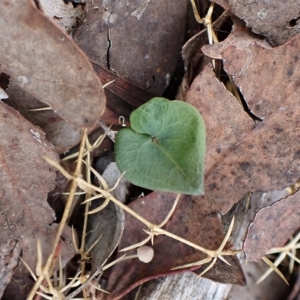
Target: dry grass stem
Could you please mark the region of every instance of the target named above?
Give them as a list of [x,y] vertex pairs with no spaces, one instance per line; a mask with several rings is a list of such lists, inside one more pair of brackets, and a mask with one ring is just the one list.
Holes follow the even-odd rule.
[[277,267],[281,264],[286,257],[290,257],[289,268],[289,272],[292,273],[295,261],[300,264],[300,259],[296,257],[296,250],[300,248],[300,243],[298,243],[300,239],[300,232],[298,232],[294,238],[290,240],[291,241],[284,246],[282,247],[275,247],[268,251],[266,254],[267,255],[279,253],[279,255],[275,260],[273,264],[265,255],[262,259],[264,261],[271,267],[257,280],[256,284],[259,284],[261,282],[269,275],[274,271],[288,284],[287,280],[285,278],[282,273],[281,273]]
[[[65,225],[69,215],[77,185],[77,181],[74,179],[71,185],[70,192],[62,218],[60,223],[58,229],[55,239],[52,245],[51,253],[48,258],[45,265],[42,269],[41,274],[36,281],[27,299],[32,300],[43,280],[47,276],[49,276],[49,271],[56,248],[58,244],[63,231]],[[83,151],[85,143],[86,130],[85,128],[83,135],[80,146],[80,152],[79,150],[78,160],[74,174],[71,178],[77,178],[81,172],[82,159]]]

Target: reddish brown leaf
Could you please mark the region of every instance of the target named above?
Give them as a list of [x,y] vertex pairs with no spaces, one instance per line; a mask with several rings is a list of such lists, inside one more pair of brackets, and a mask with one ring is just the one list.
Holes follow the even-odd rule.
[[270,206],[263,208],[257,213],[253,222],[249,226],[247,235],[244,244],[244,250],[249,261],[258,261],[269,250],[274,247],[282,247],[288,239],[300,226],[300,191],[284,199],[277,202]]
[[[52,145],[46,140],[43,132],[38,128],[26,121],[18,112],[6,105],[0,102],[0,139],[1,143],[0,150],[0,215],[2,230],[0,237],[0,244],[12,238],[21,240],[23,252],[23,258],[34,271],[37,261],[36,255],[37,249],[37,238],[41,243],[43,254],[48,255],[50,251],[49,243],[54,240],[57,229],[57,224],[52,226],[49,225],[55,220],[53,212],[47,202],[47,193],[54,188],[56,173],[55,169],[48,164],[43,157],[46,156],[57,162],[59,158]],[[63,252],[63,260],[69,260],[73,254],[70,255],[69,245],[65,245]],[[20,264],[19,269],[24,268],[23,264]]]
[[299,89],[297,63],[298,52],[300,37],[296,37],[292,41],[281,47],[274,49],[267,49],[255,44],[251,45],[244,50],[240,50],[232,46],[223,51],[222,57],[227,71],[232,74],[250,107],[259,116],[264,118],[263,123],[256,125],[236,102],[236,101],[214,77],[211,71],[205,70],[200,77],[196,78],[187,96],[187,102],[195,105],[203,115],[207,128],[208,145],[207,149],[205,183],[205,198],[212,203],[214,208],[225,212],[248,191],[270,190],[281,189],[290,185],[298,179],[299,169],[299,158],[298,154],[300,141],[299,129],[300,124],[298,100]]
[[[136,259],[126,260],[115,265],[110,276],[107,289],[112,293],[111,298],[118,299],[139,284],[153,278],[179,272],[179,270],[171,271],[172,268],[204,259],[206,255],[186,245],[166,236],[159,236],[154,238],[154,258],[150,263],[145,264]],[[220,226],[220,220],[217,215],[211,212],[205,203],[195,197],[188,196],[184,196],[179,202],[173,215],[169,221],[164,227],[164,229],[199,245],[205,248],[213,250],[218,248],[222,241],[223,237]],[[147,196],[136,200],[129,205],[129,207],[155,224],[159,224],[165,218],[172,206],[176,197],[176,194],[153,192]],[[230,261],[231,266],[221,262],[205,275],[206,276],[220,282],[243,284],[244,278],[237,260],[232,257],[225,257]],[[141,241],[148,236],[142,231],[147,227],[130,215],[126,214],[125,229],[119,248],[121,249]],[[128,256],[136,252],[136,249],[128,252]],[[203,271],[205,266],[199,270]]]
[[55,111],[71,125],[75,127],[92,127],[99,119],[105,108],[105,96],[100,82],[88,60],[69,37],[33,6],[31,1],[27,0],[17,1],[0,1],[0,58],[1,70],[18,82],[19,86],[39,100],[50,105]]
[[300,37],[299,35],[283,46],[271,49],[267,49],[255,44],[251,45],[242,51],[238,49],[233,45],[223,52],[222,57],[224,60],[224,67],[226,71],[234,76],[234,80],[236,84],[240,89],[249,107],[255,115],[261,118],[265,118],[279,109],[283,109],[287,106],[291,106],[298,102],[300,69],[298,68],[300,61],[299,51],[300,43]]

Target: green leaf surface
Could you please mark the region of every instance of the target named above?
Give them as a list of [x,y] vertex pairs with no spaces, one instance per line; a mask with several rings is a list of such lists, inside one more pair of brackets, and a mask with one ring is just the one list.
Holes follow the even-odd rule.
[[121,129],[116,137],[115,147],[116,161],[121,173],[125,172],[125,176],[131,183],[148,189],[172,192],[178,192],[186,194],[203,194],[204,166],[205,148],[206,142],[204,121],[198,111],[191,105],[181,101],[176,100],[172,101],[162,98],[156,97],[151,100],[134,111],[130,116],[131,128]]

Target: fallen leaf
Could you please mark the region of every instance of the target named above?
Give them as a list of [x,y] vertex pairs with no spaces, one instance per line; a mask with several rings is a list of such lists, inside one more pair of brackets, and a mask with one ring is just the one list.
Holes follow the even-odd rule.
[[222,52],[234,44],[237,49],[245,49],[255,42],[255,44],[263,46],[265,48],[272,48],[263,38],[254,34],[248,29],[244,27],[240,24],[234,18],[234,23],[230,34],[225,40],[219,43],[213,44],[207,44],[202,46],[201,49],[205,55],[215,59],[222,59]]
[[71,125],[77,128],[86,127],[92,127],[99,119],[103,113],[105,106],[105,96],[99,80],[86,56],[81,52],[72,40],[46,17],[34,7],[31,1],[27,0],[17,1],[0,2],[0,58],[1,70],[17,81],[20,87],[39,100],[49,105],[64,119]]
[[161,95],[167,86],[179,59],[180,50],[183,43],[188,3],[187,1],[177,1],[171,4],[161,0],[131,1],[129,6],[126,1],[115,0],[107,2],[100,0],[94,0],[89,3],[86,21],[81,28],[78,29],[75,36],[79,46],[82,48],[92,61],[111,70],[140,87],[148,90],[155,95]]
[[[36,253],[37,251],[37,240],[40,240],[44,257],[50,253],[49,245],[54,239],[57,229],[57,224],[50,226],[55,220],[54,214],[47,202],[47,193],[54,188],[56,175],[56,170],[47,163],[43,157],[46,156],[58,163],[59,159],[58,155],[53,149],[54,147],[46,140],[43,132],[37,127],[31,124],[23,118],[20,114],[10,107],[0,102],[0,112],[1,116],[0,129],[0,139],[1,143],[0,150],[0,196],[1,200],[0,205],[0,216],[2,229],[2,233],[0,237],[0,244],[1,244],[12,238],[20,240],[22,245],[23,253],[22,258],[34,271],[37,261]],[[74,253],[70,253],[69,245],[67,243],[63,246],[62,257],[64,263],[72,257]],[[21,263],[18,268],[19,272],[25,268]]]
[[235,225],[232,231],[229,241],[234,244],[237,249],[243,249],[243,244],[247,234],[249,224],[251,224],[256,215],[259,210],[263,208],[271,205],[275,202],[288,196],[288,191],[289,190],[285,189],[280,191],[272,191],[265,193],[262,192],[248,193],[227,212],[226,215],[222,216],[222,223],[226,231],[227,231],[234,215],[235,219]]
[[3,299],[2,297],[7,285],[10,281],[14,270],[17,266],[20,260],[21,250],[21,245],[20,241],[12,239],[7,240],[7,241],[0,245],[0,295],[1,299]]
[[[171,269],[179,266],[206,258],[206,255],[178,241],[165,236],[160,235],[154,238],[154,259],[148,264],[143,263],[137,259],[126,260],[116,264],[113,268],[109,278],[107,289],[112,293],[111,299],[119,299],[139,284],[154,278],[177,273],[188,269],[176,270]],[[163,228],[166,230],[208,249],[214,250],[218,248],[223,239],[220,224],[220,218],[209,210],[207,203],[198,200],[191,196],[182,196],[172,216]],[[153,192],[145,197],[139,198],[129,204],[130,208],[154,224],[158,224],[162,222],[172,207],[175,199],[177,195],[171,193],[157,192]],[[204,275],[217,281],[227,283],[244,284],[244,277],[236,258],[227,256],[226,258],[231,263],[231,267],[221,261],[211,270]],[[126,214],[125,223],[125,229],[119,247],[121,249],[142,241],[148,236],[143,230],[148,228],[139,221],[130,215]],[[126,254],[131,255],[135,254],[136,250],[126,251]],[[199,269],[201,273],[207,265],[204,265]],[[120,251],[119,256],[125,253]],[[151,245],[149,241],[147,245]]]
[[[129,104],[133,107],[136,108],[140,106],[154,97],[154,96],[146,90],[144,90],[133,84],[123,78],[103,67],[99,65],[93,64],[100,79],[103,84],[108,84],[106,87],[106,93],[107,90],[116,95]],[[107,104],[113,111],[116,108],[109,102]],[[108,95],[107,98],[112,99]],[[124,111],[121,112],[124,114]]]
[[[94,246],[90,251],[92,266],[92,272],[96,271],[96,267],[101,268],[115,250],[119,244],[124,230],[125,222],[125,214],[123,210],[112,202],[110,202],[105,208],[98,212],[89,215],[88,220],[86,240],[86,251],[94,244]],[[102,176],[110,189],[114,187],[121,175],[114,161],[107,166],[107,167]],[[120,182],[117,187],[112,193],[120,202],[125,202],[125,198],[128,192],[126,189],[126,184],[124,177],[122,182]],[[98,199],[93,201],[89,210],[95,209],[103,203],[103,199]]]
[[[40,127],[45,132],[47,140],[56,147],[56,150],[60,153],[66,152],[79,143],[82,137],[83,129],[74,127],[69,124],[56,113],[52,110],[45,110],[37,111],[33,109],[44,108],[46,104],[44,104],[18,86],[15,80],[11,80],[10,86],[6,89],[10,99],[5,100],[6,103],[17,110],[28,120],[33,124]],[[106,124],[119,124],[119,116],[107,108],[106,108],[101,118],[101,121]]]
[[[299,33],[299,26],[297,22],[299,19],[299,3],[292,0],[286,0],[283,6],[281,0],[273,1],[269,1],[227,0],[228,3],[231,7],[231,11],[241,19],[245,20],[247,27],[250,27],[252,31],[258,34],[263,35],[268,38],[268,40],[272,45],[277,46],[283,44]],[[225,9],[228,5],[221,3],[225,0],[221,1],[215,1],[218,3],[223,4]]]
[[[298,100],[298,77],[291,75],[289,84],[282,89],[280,84],[271,87],[271,80],[273,76],[278,81],[288,73],[291,68],[295,69],[294,61],[296,54],[284,57],[294,63],[284,63],[280,68],[281,57],[276,52],[295,51],[295,45],[299,39],[295,38],[290,43],[276,49],[266,49],[256,44],[249,46],[252,56],[258,60],[249,59],[248,51],[231,47],[226,50],[223,57],[227,72],[234,75],[234,79],[252,109],[251,101],[259,102],[258,108],[263,114],[264,119],[260,124],[256,125],[234,98],[216,78],[208,68],[194,81],[185,101],[197,107],[205,121],[207,132],[207,148],[205,172],[205,197],[212,205],[214,209],[219,210],[225,213],[249,191],[264,191],[280,189],[290,185],[298,179],[299,169],[298,157],[300,137],[298,132],[300,112],[295,104]],[[266,66],[258,71],[260,62],[265,60],[270,67]],[[277,69],[271,67],[273,61],[277,62]],[[230,60],[231,55],[236,58]],[[243,81],[243,85],[239,82]]]
[[[128,196],[129,192],[128,190],[131,185],[120,172],[115,162],[111,162],[107,167],[102,176],[105,180],[107,184],[110,189],[114,188],[111,192],[112,195],[117,199],[123,203],[125,203],[126,199],[127,195]],[[117,182],[118,182],[117,186],[115,186]]]
[[242,93],[251,111],[257,116],[261,118],[265,118],[274,113],[281,108],[288,108],[288,104],[292,104],[297,103],[299,87],[299,80],[300,72],[297,67],[300,59],[298,51],[300,44],[300,35],[284,45],[276,48],[269,49],[255,43],[243,49],[239,49],[234,45],[239,45],[239,41],[223,50],[222,55],[224,62],[224,69],[233,76],[234,81]]
[[279,201],[270,206],[261,209],[256,215],[252,223],[249,225],[247,235],[244,242],[244,249],[247,259],[251,261],[257,261],[268,252],[267,251],[274,247],[282,247],[300,226],[299,216],[300,214],[300,193],[299,191],[294,194]]

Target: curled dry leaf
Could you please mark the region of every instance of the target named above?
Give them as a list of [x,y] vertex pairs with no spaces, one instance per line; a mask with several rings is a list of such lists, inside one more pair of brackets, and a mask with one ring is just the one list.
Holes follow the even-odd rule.
[[299,74],[297,66],[299,64],[298,53],[300,37],[295,37],[292,41],[280,47],[273,49],[267,49],[259,45],[253,44],[242,50],[232,46],[222,51],[225,69],[233,76],[235,82],[243,94],[251,110],[260,117],[264,118],[260,124],[255,124],[237,103],[235,98],[229,93],[208,68],[195,80],[187,96],[187,102],[195,105],[199,110],[204,118],[207,130],[207,148],[205,178],[205,197],[215,209],[225,212],[245,194],[249,191],[259,191],[278,190],[290,185],[298,179],[299,173],[299,145],[300,141],[299,128],[300,112],[299,107],[299,86],[298,82]]
[[299,21],[299,2],[292,0],[288,0],[283,4],[281,0],[266,1],[230,0],[218,0],[214,2],[221,4],[225,8],[231,5],[231,11],[240,18],[246,21],[247,27],[251,27],[252,31],[258,34],[263,35],[268,38],[269,42],[273,45],[281,45],[300,33],[298,19]]
[[[136,259],[126,260],[114,265],[110,275],[107,288],[111,295],[111,299],[119,299],[135,287],[144,282],[154,278],[186,271],[187,269],[182,269],[172,270],[173,268],[197,261],[207,257],[205,254],[166,236],[159,235],[155,237],[153,246],[154,256],[151,262],[146,264]],[[207,249],[216,250],[223,241],[223,236],[220,224],[220,218],[210,210],[208,203],[202,201],[192,196],[182,196],[172,216],[163,228],[164,229],[199,245]],[[129,204],[130,208],[154,224],[160,224],[168,214],[173,205],[176,194],[160,192],[154,192],[144,197],[140,198]],[[231,264],[230,266],[219,260],[214,268],[207,272],[204,276],[223,283],[244,284],[244,276],[239,265],[238,260],[234,257],[226,256],[226,260]],[[130,215],[126,214],[125,223],[125,229],[119,247],[121,249],[142,241],[148,236],[143,230],[148,228],[139,221]],[[199,266],[194,266],[189,270],[198,269],[197,273],[201,273],[207,265],[204,265],[199,269]],[[136,255],[136,248],[125,253],[129,255]],[[125,252],[121,252],[117,255],[121,256]],[[146,245],[150,245],[149,241]]]
[[244,250],[249,261],[258,261],[269,250],[274,247],[280,247],[284,245],[288,238],[292,236],[296,230],[300,227],[299,215],[300,209],[300,193],[299,191],[294,194],[273,204],[273,205],[263,208],[257,213],[253,221],[249,226],[246,238],[244,242]]
[[[54,239],[57,229],[56,225],[48,225],[55,221],[54,214],[47,202],[47,193],[54,188],[56,175],[56,170],[47,163],[43,157],[46,156],[58,163],[59,159],[58,155],[53,149],[54,147],[46,140],[43,132],[38,128],[26,121],[18,112],[6,105],[0,102],[0,139],[1,143],[0,152],[0,214],[2,233],[0,236],[0,244],[1,244],[12,238],[21,240],[23,252],[22,258],[34,271],[37,261],[36,253],[37,251],[37,238],[41,243],[43,255],[47,256],[50,252],[49,245]],[[68,261],[74,254],[70,252],[69,245],[64,244],[62,252],[62,258],[64,262]],[[18,268],[19,273],[25,267],[21,263]]]
[[1,70],[17,81],[20,87],[41,101],[48,104],[64,119],[71,125],[75,127],[92,127],[100,118],[105,108],[105,96],[100,82],[87,58],[69,37],[33,6],[31,1],[26,0],[18,1],[0,2],[0,58]]

